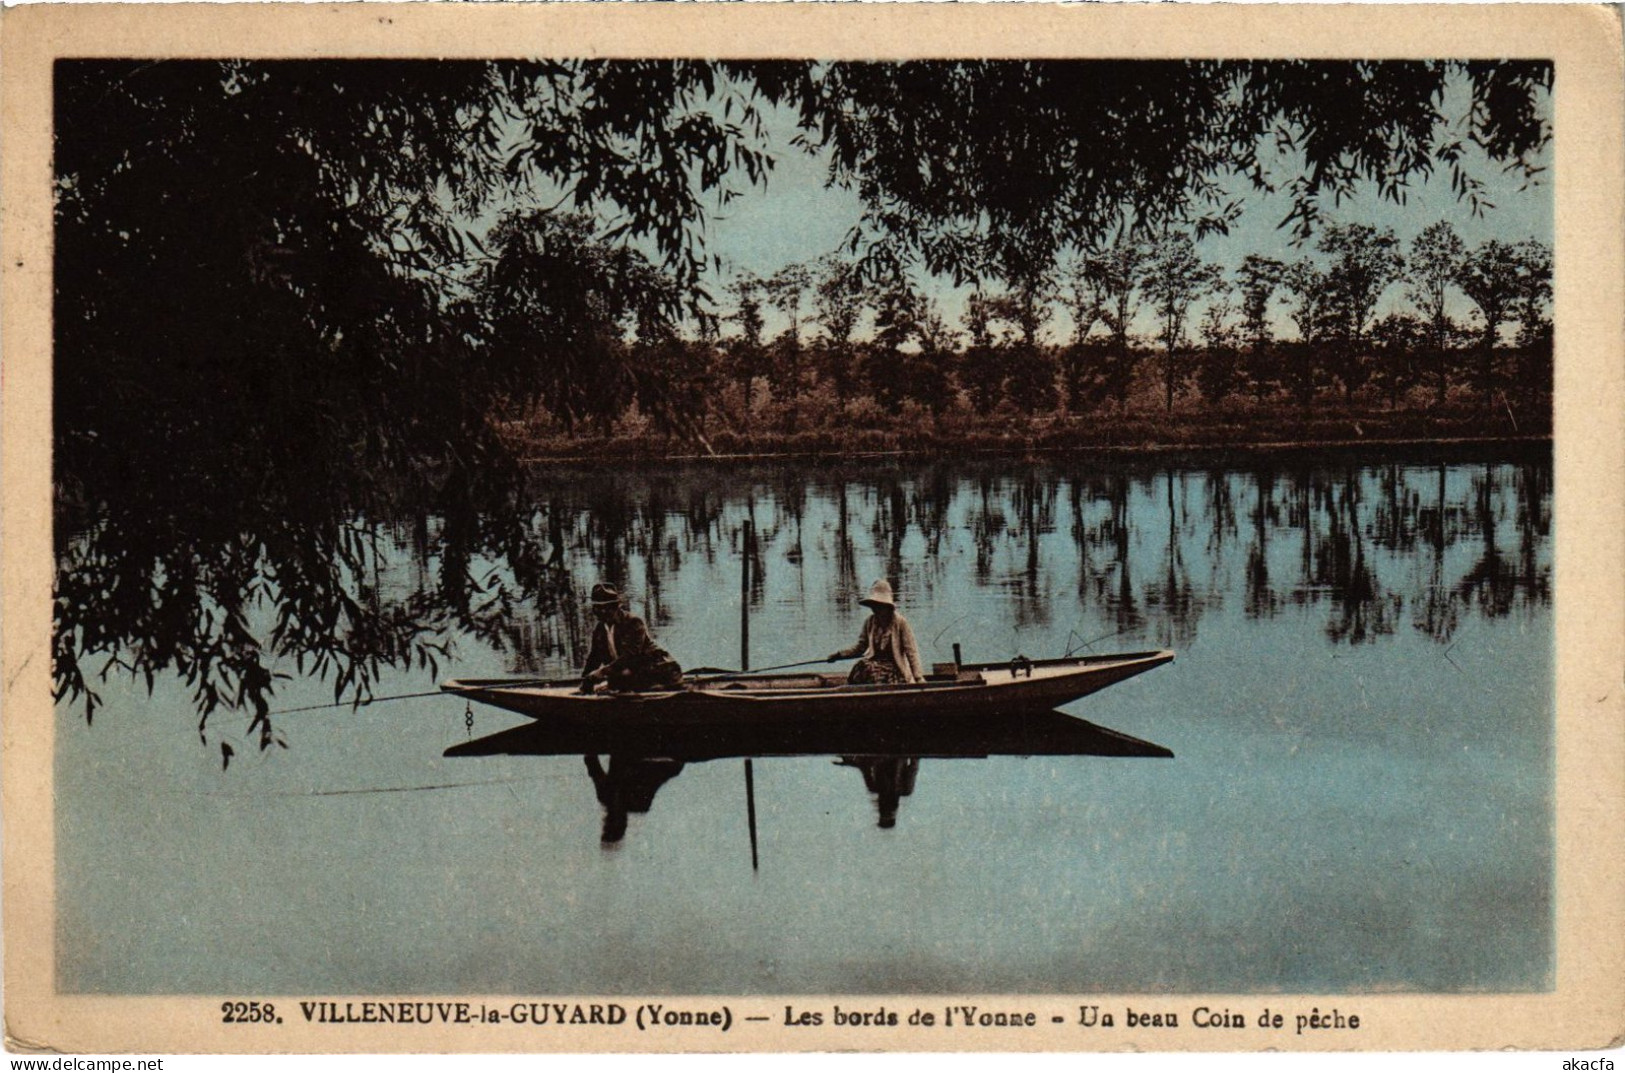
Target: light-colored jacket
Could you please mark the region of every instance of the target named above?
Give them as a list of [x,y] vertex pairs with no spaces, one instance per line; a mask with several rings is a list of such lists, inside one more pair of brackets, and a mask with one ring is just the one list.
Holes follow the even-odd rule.
[[[923,681],[925,677],[917,644],[911,627],[902,614],[894,612],[889,629],[889,649],[905,680],[909,682]],[[848,658],[860,656],[869,660],[875,657],[877,635],[880,631],[877,618],[872,615],[864,622],[857,644],[836,653],[838,658]]]

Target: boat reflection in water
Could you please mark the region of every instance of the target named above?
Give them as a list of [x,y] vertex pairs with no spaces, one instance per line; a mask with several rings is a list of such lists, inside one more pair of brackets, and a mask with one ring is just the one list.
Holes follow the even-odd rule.
[[513,756],[582,756],[605,814],[601,840],[610,846],[624,838],[629,814],[648,812],[659,789],[691,763],[744,758],[829,756],[840,766],[857,768],[877,804],[880,828],[894,827],[901,799],[913,793],[922,759],[985,759],[991,756],[1080,756],[1170,758],[1171,750],[1049,709],[1007,710],[975,719],[830,720],[814,723],[697,725],[597,726],[579,721],[538,720],[447,749],[446,757]]
[[606,843],[616,843],[624,836],[630,813],[647,813],[659,788],[680,773],[684,766],[684,761],[661,758],[645,758],[611,753],[607,768],[601,764],[597,754],[589,754],[584,757],[586,768],[594,784],[598,799],[605,810],[601,839]]
[[879,815],[878,827],[886,829],[894,827],[901,798],[912,794],[918,776],[919,756],[870,758],[843,756],[837,762],[840,766],[856,767],[862,774],[866,788],[875,796]]

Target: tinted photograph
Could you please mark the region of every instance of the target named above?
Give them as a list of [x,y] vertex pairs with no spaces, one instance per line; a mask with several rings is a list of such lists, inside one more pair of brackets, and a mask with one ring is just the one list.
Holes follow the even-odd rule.
[[1553,479],[1554,64],[1545,60],[202,60],[58,58],[52,84],[53,973],[62,995],[1133,995],[1408,994],[1547,993],[1556,986],[1556,750]]

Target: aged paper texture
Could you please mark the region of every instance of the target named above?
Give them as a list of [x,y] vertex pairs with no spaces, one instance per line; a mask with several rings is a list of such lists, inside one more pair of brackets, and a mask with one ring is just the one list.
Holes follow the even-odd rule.
[[[5,1033],[16,1052],[967,1051],[1577,1049],[1616,1046],[1625,1027],[1625,774],[1620,27],[1616,10],[1581,6],[1184,7],[601,5],[30,6],[4,12],[1,110]],[[569,675],[646,642],[591,615],[644,619],[720,712],[739,668],[855,659],[907,677],[911,643],[939,708],[1070,674],[1151,672],[1014,730],[890,724],[861,707],[890,688],[807,675],[772,688],[858,698],[833,731],[813,707],[788,740],[750,724],[699,735],[638,722],[638,694],[512,703],[600,706],[633,731],[585,722],[545,735],[483,687],[434,696],[438,681]],[[1096,254],[1131,248],[1105,218],[1126,208],[1162,228],[1131,325]],[[1423,229],[1437,219],[1461,232],[1433,352],[1418,299]],[[492,519],[493,427],[533,462],[511,541]],[[476,420],[444,434],[469,450],[414,454],[484,375]],[[1452,134],[1390,120],[1434,107],[1466,124]],[[709,380],[645,376],[703,350]],[[1330,169],[1307,217],[1292,198],[1318,161]],[[1192,115],[1262,117],[1256,128],[1192,131]],[[1246,329],[1244,264],[1272,280]],[[625,61],[801,61],[728,68]],[[842,278],[863,312],[839,328]],[[514,175],[540,176],[525,198],[499,192]],[[1151,654],[1126,671],[1101,654]]]

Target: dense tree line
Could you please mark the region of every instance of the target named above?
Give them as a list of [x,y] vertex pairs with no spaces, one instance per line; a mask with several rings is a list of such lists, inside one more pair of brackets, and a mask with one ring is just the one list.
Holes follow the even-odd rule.
[[[365,696],[381,667],[433,662],[455,630],[492,630],[554,570],[536,536],[509,430],[539,412],[573,430],[601,429],[632,409],[675,435],[706,436],[701,420],[748,420],[768,396],[788,403],[787,423],[806,420],[817,393],[881,406],[1013,405],[1033,411],[1080,399],[1123,400],[1137,304],[1157,313],[1171,398],[1208,364],[1188,343],[1193,288],[1215,285],[1187,262],[1112,246],[1111,235],[1221,231],[1240,211],[1219,175],[1288,193],[1291,231],[1306,241],[1321,231],[1320,199],[1372,183],[1397,200],[1407,178],[1443,169],[1469,200],[1481,189],[1456,135],[1471,137],[1488,163],[1534,174],[1551,129],[1543,110],[1553,71],[1547,62],[1019,62],[819,63],[60,60],[54,67],[54,412],[56,689],[93,707],[100,675],[178,673],[192,685],[202,717],[221,705],[252,710],[262,745],[273,741],[268,709],[279,661],[330,677],[339,697]],[[779,152],[763,116],[791,115],[798,142],[828,160],[830,182],[854,191],[864,208],[845,259],[707,290],[706,216],[766,179]],[[1256,346],[1243,282],[1238,369],[1277,360],[1284,378],[1355,391],[1379,333],[1344,304],[1305,314],[1312,339],[1347,339],[1346,368],[1284,362],[1283,346]],[[404,599],[379,586],[363,524],[405,505],[427,512],[439,586]],[[1484,310],[1479,382],[1503,376],[1499,329],[1535,323],[1511,251],[1491,251],[1451,280]],[[985,288],[961,325],[950,325],[908,282],[915,271]],[[1044,329],[1060,302],[1080,302],[1107,331],[1056,344]],[[1104,280],[1056,268],[1068,248],[1125,258]],[[1293,174],[1272,174],[1271,146],[1296,154]],[[790,310],[791,331],[767,338],[768,311]],[[1234,383],[1263,392],[1272,380],[1249,373]]]
[[[1152,241],[1124,235],[1005,288],[978,288],[969,294],[956,324],[948,321],[935,298],[905,272],[868,284],[854,261],[833,256],[784,268],[766,280],[745,272],[728,281],[716,327],[684,337],[671,322],[660,322],[669,347],[685,356],[649,364],[646,320],[630,317],[601,336],[623,352],[615,361],[596,355],[589,368],[611,371],[583,407],[547,407],[568,433],[590,408],[601,432],[633,410],[672,428],[672,398],[682,398],[690,431],[707,424],[750,434],[868,421],[883,424],[907,412],[939,416],[948,411],[1046,416],[1121,412],[1138,383],[1144,408],[1155,384],[1156,406],[1220,404],[1231,398],[1287,408],[1358,398],[1390,407],[1440,405],[1451,395],[1499,406],[1508,395],[1538,406],[1552,391],[1551,250],[1542,242],[1489,240],[1471,249],[1441,220],[1404,245],[1390,229],[1361,224],[1328,224],[1305,255],[1288,262],[1252,253],[1232,272],[1204,261],[1193,235],[1180,231]],[[547,384],[563,373],[544,334],[532,333],[529,345]],[[589,222],[574,217],[565,230],[587,244]]]

